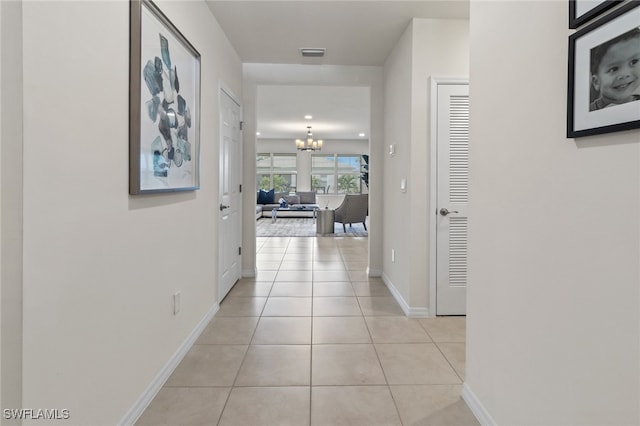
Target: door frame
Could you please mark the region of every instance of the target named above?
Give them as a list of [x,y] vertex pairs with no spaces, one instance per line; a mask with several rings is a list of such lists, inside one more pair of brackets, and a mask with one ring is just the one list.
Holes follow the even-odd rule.
[[438,181],[437,177],[438,167],[437,143],[438,91],[438,86],[443,85],[469,85],[469,77],[445,77],[431,76],[429,85],[430,91],[429,95],[430,101],[430,167],[430,181],[429,185],[430,191],[429,232],[429,263],[431,267],[429,269],[429,316],[436,316],[437,296],[437,226],[438,212],[437,187]]
[[[218,87],[218,119],[220,119],[222,113],[221,109],[223,96],[226,95],[239,106],[239,118],[243,122],[243,107],[240,99],[232,89],[220,79]],[[222,238],[220,238],[220,215],[216,208],[217,215],[216,224],[218,239],[217,274],[216,278],[217,286],[216,298],[218,303],[222,301],[221,294],[221,268]],[[240,128],[239,148],[240,168],[239,174],[241,184],[243,180],[243,170],[244,140],[242,128]],[[242,214],[243,216],[243,197],[240,193],[238,211],[239,219],[240,245],[242,245],[243,231]],[[218,166],[221,159],[220,154],[223,135],[223,126],[219,120],[218,143]],[[221,175],[220,177],[221,168],[219,168],[218,179],[218,194],[215,206],[217,207],[221,200],[220,185]],[[240,254],[240,259],[239,274],[238,278],[242,278],[242,269],[241,265],[242,257]]]

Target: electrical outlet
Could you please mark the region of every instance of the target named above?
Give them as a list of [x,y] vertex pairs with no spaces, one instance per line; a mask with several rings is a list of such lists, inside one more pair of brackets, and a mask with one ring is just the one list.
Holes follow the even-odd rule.
[[181,306],[181,292],[179,291],[173,294],[173,314],[176,315],[180,312]]
[[391,252],[391,259],[392,263],[395,263],[395,249],[392,249]]

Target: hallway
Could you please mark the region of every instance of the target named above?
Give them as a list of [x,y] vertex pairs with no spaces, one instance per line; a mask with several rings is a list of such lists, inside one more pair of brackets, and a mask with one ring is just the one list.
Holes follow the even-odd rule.
[[478,423],[460,397],[465,365],[465,319],[461,317],[408,319],[380,278],[366,277],[368,238],[286,238],[257,238],[257,278],[240,280],[221,304],[219,311],[139,420],[138,425],[337,425],[474,425]]

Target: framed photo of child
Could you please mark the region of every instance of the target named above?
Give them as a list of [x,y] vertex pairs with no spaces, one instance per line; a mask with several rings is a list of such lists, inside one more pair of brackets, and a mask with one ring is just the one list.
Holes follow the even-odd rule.
[[569,37],[568,89],[567,108],[567,137],[572,138],[640,128],[640,1],[632,1],[577,32]]
[[569,0],[569,29],[575,29],[606,11],[622,1],[623,0]]

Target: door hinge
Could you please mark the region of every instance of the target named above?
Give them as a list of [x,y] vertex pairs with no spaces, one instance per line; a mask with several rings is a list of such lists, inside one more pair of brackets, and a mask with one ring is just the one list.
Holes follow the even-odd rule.
[[239,187],[239,192],[242,193],[242,184],[240,184]]
[[240,246],[238,249],[238,255],[242,255],[242,250]]
[[239,129],[242,130],[243,130],[243,127],[244,123],[245,122],[241,121],[239,123]]

